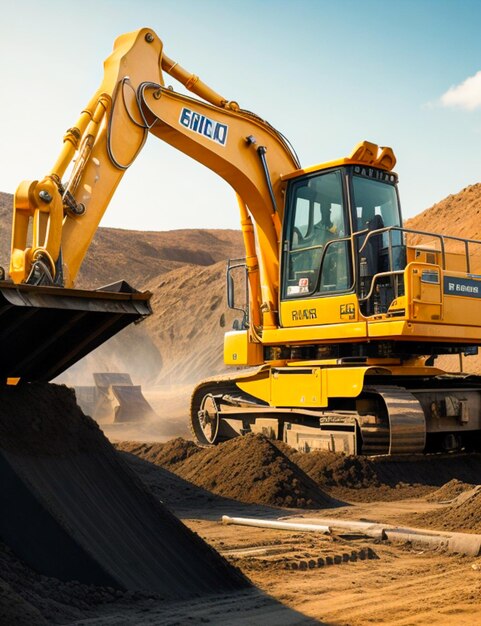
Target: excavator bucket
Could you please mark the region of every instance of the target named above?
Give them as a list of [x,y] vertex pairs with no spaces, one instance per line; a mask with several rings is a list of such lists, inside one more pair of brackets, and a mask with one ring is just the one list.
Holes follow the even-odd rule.
[[93,373],[95,386],[75,386],[77,402],[85,414],[90,416],[100,423],[139,422],[158,417],[144,396],[140,385],[134,385],[129,373],[111,372]]
[[18,285],[5,281],[0,281],[0,379],[19,378],[23,381],[50,381],[131,323],[139,320],[152,313],[150,303],[151,292],[138,292],[123,281],[93,291],[42,286]]
[[115,384],[112,388],[112,392],[118,405],[115,408],[115,422],[145,421],[157,417],[155,412],[144,396],[140,385],[124,386]]

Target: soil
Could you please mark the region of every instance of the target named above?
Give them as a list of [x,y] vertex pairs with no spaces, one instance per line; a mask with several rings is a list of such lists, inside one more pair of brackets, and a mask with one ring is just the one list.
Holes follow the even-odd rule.
[[116,443],[115,446],[118,450],[132,454],[142,459],[161,466],[167,467],[171,467],[181,463],[191,456],[202,451],[193,441],[188,440],[178,437],[169,441],[165,444],[132,442],[128,441]]
[[72,580],[128,591],[156,592],[162,598],[188,597],[215,588],[233,589],[246,587],[246,580],[241,576],[159,502],[119,456],[93,420],[83,415],[76,404],[73,391],[65,387],[45,384],[32,384],[0,388],[0,474],[2,482],[0,493],[0,539],[31,567],[40,573],[66,582]]
[[[123,458],[148,487],[196,533],[245,574],[254,585],[255,589],[221,595],[213,593],[185,599],[180,603],[151,592],[127,592],[105,587],[68,582],[37,574],[23,563],[7,547],[0,548],[0,598],[3,614],[8,617],[8,624],[94,624],[100,626],[111,624],[185,624],[189,623],[232,624],[321,624],[363,626],[374,623],[392,624],[396,626],[438,624],[478,624],[479,595],[481,588],[481,568],[478,559],[381,543],[361,537],[325,537],[297,532],[221,525],[219,521],[222,514],[264,518],[293,517],[302,521],[324,515],[397,523],[400,519],[418,522],[421,517],[446,512],[446,506],[428,502],[423,498],[390,502],[361,503],[329,510],[281,509],[240,502],[215,495],[161,466],[131,454],[136,449],[142,456],[160,459],[171,469],[201,457],[203,451],[188,453],[190,445],[178,439],[163,445],[125,443],[121,445]],[[218,456],[227,458],[224,445],[216,448]],[[249,456],[247,447],[242,455]]]
[[419,516],[419,523],[424,526],[459,532],[470,532],[481,533],[481,485],[477,485],[466,491],[464,491],[445,507]]
[[443,503],[452,501],[453,500],[462,494],[473,489],[475,485],[463,482],[457,479],[452,479],[440,488],[428,496],[426,501]]
[[302,508],[320,508],[334,505],[335,501],[324,493],[314,481],[294,463],[274,444],[263,436],[251,434],[246,436],[230,440],[214,448],[196,449],[192,442],[177,439],[167,444],[134,448],[128,445],[120,445],[119,449],[139,454],[142,458],[171,469],[185,480],[218,495],[239,501],[270,506]]
[[[234,467],[239,467],[243,474],[247,491],[257,504],[275,505],[270,492],[260,493],[253,487],[257,481],[256,476],[259,471],[265,471],[261,460],[269,444],[274,445],[280,452],[279,460],[284,457],[311,479],[326,493],[337,499],[359,502],[367,502],[379,499],[386,500],[398,500],[428,495],[451,480],[457,480],[462,484],[476,484],[481,481],[481,457],[475,453],[460,456],[440,455],[401,457],[355,457],[323,451],[300,453],[282,442],[271,442],[260,435],[232,440],[213,449],[202,450],[196,447],[192,441],[181,438],[176,438],[166,443],[119,442],[115,444],[119,450],[134,454],[140,458],[166,468],[193,483],[206,488],[215,493],[238,499],[237,488],[231,479]],[[270,467],[272,480],[283,481],[281,465]],[[246,463],[252,470],[252,475],[245,469]],[[284,503],[279,506],[298,506]]]

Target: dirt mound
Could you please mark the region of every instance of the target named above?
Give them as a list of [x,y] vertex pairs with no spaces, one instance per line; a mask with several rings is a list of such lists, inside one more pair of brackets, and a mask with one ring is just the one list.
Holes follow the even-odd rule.
[[33,624],[37,625],[67,623],[87,618],[95,614],[94,610],[99,604],[112,602],[120,598],[126,597],[132,602],[132,594],[122,592],[109,588],[83,584],[76,582],[65,582],[39,574],[21,562],[9,548],[0,542],[0,624],[13,625]]
[[315,451],[307,453],[298,452],[282,442],[276,442],[277,446],[295,463],[319,485],[339,497],[359,501],[368,501],[378,499],[396,499],[426,495],[456,477],[460,484],[477,484],[481,478],[481,455],[473,454],[458,456],[444,456],[440,455],[393,457],[356,457],[324,451]]
[[425,514],[416,518],[416,522],[425,525],[434,527],[440,529],[459,532],[481,532],[481,484],[471,490],[463,492],[454,499],[453,502],[440,509]]
[[453,479],[427,497],[426,499],[431,502],[444,502],[453,500],[463,493],[471,490],[476,486],[456,479]]
[[[289,468],[294,467],[316,484],[318,489],[326,490],[336,497],[356,501],[389,500],[423,496],[431,493],[456,478],[460,485],[477,484],[481,477],[481,454],[457,456],[446,455],[393,457],[356,457],[324,451],[301,453],[282,442],[274,442],[258,436],[250,435],[232,440],[215,448],[204,450],[197,448],[193,442],[178,438],[165,443],[143,443],[123,442],[116,445],[119,449],[174,472],[192,483],[226,497],[240,500],[244,497],[242,483],[238,490],[236,485],[237,475],[233,470],[225,470],[233,480],[226,481],[221,472],[231,464],[237,468],[245,478],[246,491],[252,489],[252,499],[244,501],[262,504],[274,504],[272,493],[260,493],[255,488],[257,481],[256,476],[264,471],[261,455],[275,456],[271,449],[273,445],[278,450],[280,457],[289,460]],[[251,455],[252,475],[243,468],[245,456]],[[271,481],[275,479],[276,472],[283,476],[284,470],[272,469]]]
[[179,437],[171,440],[165,443],[139,443],[128,441],[120,442],[115,444],[116,449],[132,454],[146,461],[169,468],[185,461],[186,459],[202,450],[193,442]]
[[307,453],[298,452],[283,442],[275,442],[280,450],[285,454],[307,474],[320,485],[328,487],[336,486],[357,489],[380,485],[375,469],[375,465],[369,458],[348,456],[327,451],[314,451]]
[[54,385],[29,384],[15,387],[0,387],[0,479],[3,487],[0,493],[0,539],[31,567],[45,575],[66,581],[70,580],[127,590],[154,591],[164,597],[183,598],[215,589],[229,589],[245,585],[245,581],[216,553],[169,512],[133,473],[103,435],[94,421],[81,413],[72,390]]
[[287,507],[317,508],[335,505],[334,501],[321,491],[319,487],[272,442],[261,435],[247,435],[230,440],[213,448],[195,450],[192,443],[178,439],[166,444],[145,448],[125,450],[140,455],[144,459],[168,467],[184,479],[218,495],[243,502],[272,506]]

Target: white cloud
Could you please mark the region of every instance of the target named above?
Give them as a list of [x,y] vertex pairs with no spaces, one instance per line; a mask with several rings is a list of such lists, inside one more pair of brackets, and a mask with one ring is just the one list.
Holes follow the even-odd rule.
[[481,107],[481,69],[474,76],[468,77],[465,81],[458,85],[450,87],[448,91],[443,94],[440,99],[442,105],[446,107],[456,107],[471,110]]

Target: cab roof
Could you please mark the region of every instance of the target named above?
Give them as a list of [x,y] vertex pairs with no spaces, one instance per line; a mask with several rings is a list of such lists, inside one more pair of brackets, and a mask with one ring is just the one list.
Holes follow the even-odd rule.
[[393,151],[390,147],[380,147],[376,144],[366,141],[364,141],[357,144],[353,150],[350,156],[312,166],[306,168],[302,168],[281,176],[282,180],[288,180],[292,178],[296,178],[302,175],[345,165],[352,165],[367,166],[391,172],[396,164],[396,158]]

